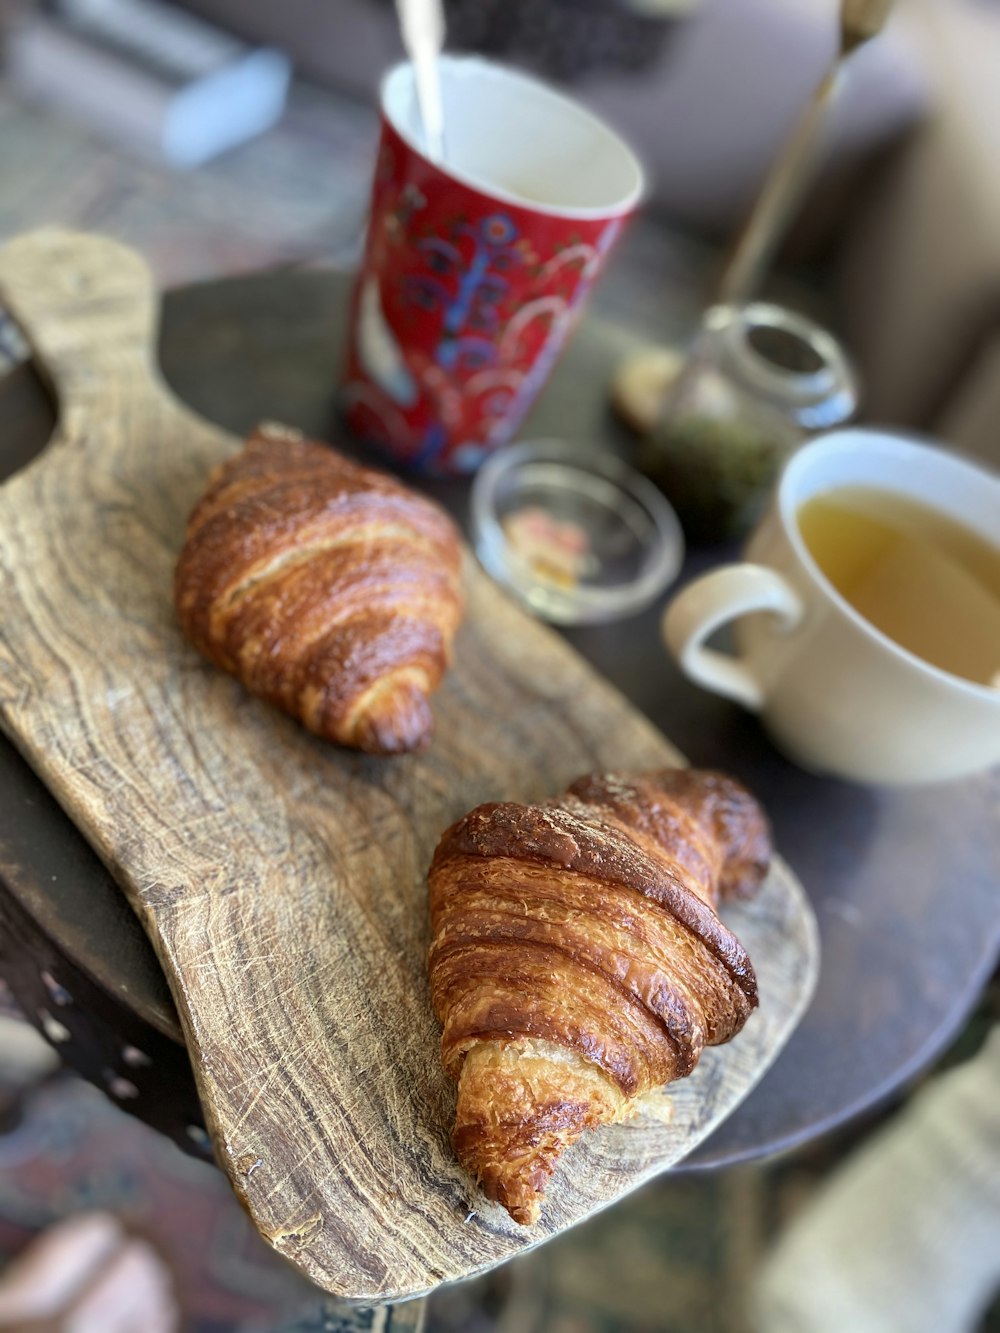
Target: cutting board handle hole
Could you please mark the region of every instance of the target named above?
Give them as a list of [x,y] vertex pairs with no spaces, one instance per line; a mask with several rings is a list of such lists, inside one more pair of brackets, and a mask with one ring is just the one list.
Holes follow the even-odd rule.
[[140,255],[110,238],[52,228],[18,237],[0,249],[0,298],[25,335],[37,359],[38,367],[59,396],[65,425],[67,410],[80,401],[91,409],[106,410],[108,399],[147,393],[161,384],[153,353],[159,307],[153,276]]

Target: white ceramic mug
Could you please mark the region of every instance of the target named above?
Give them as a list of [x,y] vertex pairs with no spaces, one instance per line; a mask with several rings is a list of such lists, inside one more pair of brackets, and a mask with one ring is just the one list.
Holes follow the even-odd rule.
[[[799,531],[797,513],[812,496],[848,485],[883,489],[917,500],[947,514],[994,544],[1000,540],[1000,478],[942,449],[882,431],[850,429],[824,436],[798,451],[785,467],[768,512],[746,546],[746,562],[720,568],[688,584],[670,603],[662,624],[668,647],[692,681],[761,713],[762,722],[782,750],[804,767],[862,781],[905,784],[957,778],[1000,764],[1000,691],[944,672],[904,649],[869,623],[835,590],[816,565]],[[736,656],[705,647],[712,633],[735,620]]]

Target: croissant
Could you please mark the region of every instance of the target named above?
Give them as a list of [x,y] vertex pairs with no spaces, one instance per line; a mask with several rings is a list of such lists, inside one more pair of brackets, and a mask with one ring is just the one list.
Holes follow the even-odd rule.
[[213,664],[238,677],[250,691],[296,717],[309,729],[330,740],[376,754],[420,749],[433,729],[428,697],[438,686],[450,661],[452,641],[462,614],[460,541],[452,522],[437,505],[387,475],[359,466],[330,448],[281,427],[262,426],[251,436],[242,452],[219,467],[190,518],[175,577],[175,604],[183,633]]
[[642,1095],[693,1071],[704,1046],[724,1043],[739,1032],[758,1000],[755,973],[743,948],[715,914],[719,895],[749,895],[762,883],[771,857],[767,819],[752,796],[737,781],[713,772],[677,769],[633,775],[601,774],[580,778],[563,796],[532,805],[485,803],[443,833],[429,871],[432,937],[429,971],[434,1010],[443,1025],[442,1052],[445,1069],[458,1083],[453,1146],[460,1161],[519,1224],[537,1222],[546,1185],[561,1153],[588,1128],[635,1115]]

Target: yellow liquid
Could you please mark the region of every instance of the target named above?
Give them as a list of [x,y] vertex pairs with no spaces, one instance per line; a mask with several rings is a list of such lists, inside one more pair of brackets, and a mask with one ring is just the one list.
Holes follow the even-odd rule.
[[1000,549],[943,513],[899,495],[875,489],[848,486],[812,498],[797,512],[800,532],[815,561],[831,584],[863,617],[903,647],[938,668],[973,681],[1000,687]]

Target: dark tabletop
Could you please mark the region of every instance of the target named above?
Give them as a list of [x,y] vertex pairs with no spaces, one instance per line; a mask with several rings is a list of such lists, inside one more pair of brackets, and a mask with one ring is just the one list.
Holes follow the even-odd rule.
[[[568,630],[565,636],[697,765],[723,767],[749,784],[771,814],[778,847],[800,877],[816,909],[822,938],[822,971],[814,1002],[781,1057],[744,1104],[689,1160],[690,1165],[713,1166],[792,1147],[879,1103],[931,1062],[962,1026],[1000,955],[1000,772],[950,785],[895,790],[868,788],[806,774],[780,757],[751,716],[687,683],[662,648],[658,626],[666,596],[644,614],[609,625]],[[329,272],[295,271],[201,285],[166,296],[160,357],[168,380],[195,410],[240,435],[265,418],[285,421],[321,438],[340,439],[334,395],[344,336],[346,278]],[[123,1000],[161,1032],[180,1039],[176,1017],[153,951],[107,872],[15,751],[0,741],[0,872],[21,903],[96,982]],[[636,340],[616,325],[585,321],[523,434],[598,441],[626,452],[630,443],[607,413],[607,386],[618,357]],[[53,410],[31,369],[22,367],[0,384],[0,477],[14,471],[43,446],[53,423]],[[469,488],[464,481],[428,485],[464,522]],[[681,581],[734,553],[703,550],[690,552]]]

